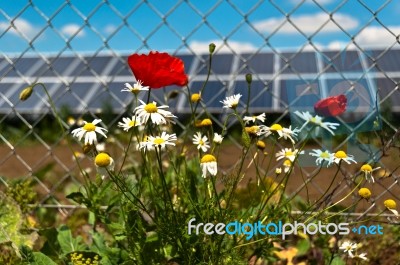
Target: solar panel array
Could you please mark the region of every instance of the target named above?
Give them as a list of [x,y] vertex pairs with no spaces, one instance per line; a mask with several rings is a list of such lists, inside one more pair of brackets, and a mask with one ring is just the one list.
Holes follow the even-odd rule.
[[[226,96],[238,93],[244,95],[242,102],[247,102],[247,86],[244,75],[252,72],[253,78],[250,97],[250,107],[252,112],[280,113],[285,111],[297,96],[310,94],[315,100],[350,89],[359,86],[373,94],[377,91],[381,101],[390,104],[393,112],[400,112],[400,97],[397,84],[400,78],[400,50],[374,50],[361,52],[356,50],[340,51],[271,52],[232,54],[218,54],[214,55],[210,80],[202,96],[204,102],[211,113],[219,113],[223,111],[221,102]],[[126,110],[132,98],[121,90],[126,82],[133,83],[135,80],[126,62],[128,54],[116,55],[107,55],[35,56],[22,58],[3,55],[0,59],[0,114],[11,114],[15,112],[26,114],[42,114],[50,111],[44,92],[40,89],[36,89],[31,99],[22,103],[18,98],[21,89],[33,83],[42,82],[46,85],[57,107],[67,107],[72,113],[99,112],[106,106],[110,107],[114,113],[120,113]],[[186,71],[190,77],[189,86],[192,92],[198,92],[202,86],[207,75],[208,54],[199,55],[177,54],[184,62]],[[152,91],[152,98],[162,104],[168,104],[175,113],[190,113],[190,108],[186,97],[183,93],[173,99],[169,99],[165,96],[172,90],[181,91],[177,86]],[[142,100],[148,96],[141,93]],[[306,96],[301,100],[307,100]]]

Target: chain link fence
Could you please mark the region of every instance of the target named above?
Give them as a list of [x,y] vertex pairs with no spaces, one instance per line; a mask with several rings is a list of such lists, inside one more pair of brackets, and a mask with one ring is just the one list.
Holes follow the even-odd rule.
[[[207,75],[208,43],[196,41],[204,34],[217,45],[209,83],[203,98],[217,127],[221,127],[221,117],[225,116],[220,102],[225,96],[240,93],[246,95],[245,73],[254,75],[249,109],[253,113],[266,112],[270,123],[285,123],[294,109],[307,109],[310,98],[320,98],[348,92],[350,115],[340,119],[346,130],[340,138],[315,139],[315,146],[330,146],[333,150],[346,149],[366,162],[379,161],[380,169],[374,200],[390,197],[399,200],[397,166],[399,162],[396,143],[397,132],[396,113],[400,111],[398,85],[400,75],[398,41],[398,28],[385,23],[382,13],[394,6],[396,1],[384,1],[377,3],[358,1],[260,1],[241,1],[223,0],[200,4],[196,1],[176,1],[172,4],[157,4],[153,1],[132,1],[130,8],[122,9],[117,2],[103,0],[84,5],[77,1],[56,1],[46,8],[41,1],[29,1],[17,8],[0,8],[0,72],[0,178],[5,187],[10,179],[21,177],[32,179],[41,195],[40,202],[41,207],[54,207],[67,216],[69,209],[77,208],[64,198],[66,193],[82,185],[72,155],[65,143],[68,131],[79,123],[80,119],[102,118],[106,128],[115,127],[130,107],[130,100],[120,91],[126,82],[132,83],[134,79],[126,63],[129,53],[165,49],[183,59],[188,74],[192,92],[198,92]],[[65,122],[66,134],[57,133],[48,100],[42,90],[36,89],[28,102],[21,102],[18,98],[21,89],[37,82],[45,83]],[[175,98],[169,97],[176,88],[172,87],[157,91],[152,97],[161,103],[168,103],[178,116],[191,112],[186,97],[182,92]],[[349,192],[348,180],[352,172],[343,172],[344,178],[338,185],[333,199],[341,198]],[[344,14],[353,4],[366,19],[363,25]],[[65,15],[82,22],[66,28],[58,25]],[[323,194],[325,179],[310,182],[316,194]],[[97,26],[93,21],[100,16],[115,21],[113,26]],[[309,177],[318,170],[306,164],[295,170]],[[368,47],[368,37],[384,38],[383,45],[377,48]],[[110,138],[115,152],[122,152],[125,146],[116,138]],[[333,41],[329,44],[320,44],[327,35],[334,34],[342,41]],[[119,45],[121,34],[131,46],[128,53],[120,50],[128,47]],[[308,19],[301,13],[312,5],[313,15]],[[33,26],[24,18],[26,14],[40,21]],[[15,48],[19,52],[8,52],[14,38],[19,38]],[[372,213],[377,205],[373,204],[362,210],[363,214]],[[233,144],[226,157],[240,147],[232,138]],[[304,183],[296,183],[291,192],[304,188]],[[233,161],[221,166],[226,170],[235,166]],[[237,41],[251,34],[254,41]],[[82,164],[89,167],[91,162],[83,157]],[[261,14],[274,19],[257,19]],[[144,13],[149,19],[140,21]],[[87,44],[79,40],[85,35]],[[372,141],[367,135],[376,134]],[[381,128],[380,134],[374,126]],[[189,29],[181,25],[187,23]],[[73,148],[80,149],[77,143]]]

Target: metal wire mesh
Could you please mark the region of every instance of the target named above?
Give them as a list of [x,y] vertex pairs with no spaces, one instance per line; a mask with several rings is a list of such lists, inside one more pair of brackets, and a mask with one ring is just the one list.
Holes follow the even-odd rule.
[[[208,54],[198,51],[192,43],[203,31],[207,31],[214,41],[218,42],[216,54],[220,56],[219,67],[213,68],[210,79],[210,86],[215,86],[218,91],[208,98],[213,121],[222,128],[220,116],[224,114],[220,107],[214,104],[224,97],[238,92],[245,81],[244,73],[252,73],[254,82],[259,86],[250,99],[251,112],[256,113],[266,111],[274,114],[275,122],[281,122],[290,115],[290,106],[301,100],[301,96],[314,91],[316,82],[321,85],[320,96],[328,96],[332,80],[340,81],[356,94],[357,98],[366,102],[365,107],[373,108],[377,105],[367,97],[375,92],[367,94],[358,93],[357,84],[375,84],[380,106],[388,104],[391,111],[398,111],[398,82],[400,75],[400,68],[393,70],[380,62],[397,50],[398,37],[392,28],[385,24],[379,14],[393,4],[391,0],[376,4],[357,1],[358,6],[370,18],[365,24],[352,31],[348,30],[350,21],[343,21],[339,13],[350,1],[340,1],[330,8],[326,8],[325,1],[292,1],[291,7],[278,1],[256,1],[246,4],[231,0],[213,1],[204,8],[191,1],[180,0],[165,8],[160,8],[151,1],[134,1],[129,10],[120,10],[114,1],[98,1],[85,10],[77,1],[60,1],[49,11],[44,12],[40,1],[29,1],[17,11],[10,12],[5,8],[0,8],[1,18],[6,21],[0,28],[0,45],[9,45],[6,41],[9,35],[13,34],[25,41],[18,54],[0,51],[0,103],[2,128],[12,122],[23,128],[14,135],[0,131],[1,146],[0,171],[2,181],[5,186],[7,177],[31,177],[43,195],[40,201],[43,207],[56,207],[64,214],[68,214],[68,209],[76,207],[68,203],[63,192],[66,185],[80,185],[81,181],[76,174],[76,167],[69,152],[63,147],[68,131],[50,143],[38,129],[51,112],[49,103],[43,91],[35,90],[33,98],[34,105],[27,107],[18,100],[18,95],[22,87],[38,82],[48,83],[50,93],[59,107],[65,97],[74,98],[76,106],[69,111],[77,119],[83,116],[95,118],[105,114],[104,106],[95,104],[100,96],[114,103],[105,127],[115,126],[130,105],[119,95],[123,82],[133,82],[126,64],[126,53],[120,51],[114,40],[117,35],[123,34],[138,41],[139,45],[134,46],[130,53],[159,49],[158,41],[162,32],[167,32],[176,45],[170,53],[194,56],[187,67],[192,87],[196,88],[196,81],[205,80]],[[379,25],[391,38],[387,45],[377,50],[368,49],[361,43],[360,36],[372,25]],[[312,3],[325,20],[311,30],[299,26],[298,11]],[[340,49],[328,50],[317,43],[323,30],[334,27],[347,41]],[[381,189],[375,200],[389,196],[398,199],[398,174],[387,174],[377,182]],[[271,9],[282,18],[274,21],[273,27],[266,30],[251,19],[253,14]],[[357,128],[363,126],[363,122],[355,127],[347,126],[349,133],[333,147],[336,151],[350,143],[355,148],[361,148],[364,143],[357,135]],[[83,22],[69,36],[56,26],[60,17],[65,15],[74,16]],[[103,29],[91,23],[92,18],[100,14],[117,18],[119,23],[105,34]],[[397,129],[389,115],[382,115],[380,119],[388,137],[381,139],[387,148],[396,141],[386,142],[390,135],[396,135]],[[302,40],[296,48],[282,49],[277,43],[289,31],[294,32]],[[75,48],[78,36],[85,31],[94,39],[87,52],[80,52]],[[237,45],[237,36],[244,33],[243,28],[258,37],[257,46],[246,47],[246,43]],[[32,13],[43,22],[30,32],[20,20],[26,13]],[[45,33],[55,39],[58,51],[50,53],[43,51],[41,39]],[[138,14],[144,10],[152,14],[151,22],[145,30],[133,22]],[[304,90],[294,101],[284,100],[285,87],[300,85]],[[181,16],[180,9],[190,12],[185,18],[192,25],[190,31],[184,30],[173,21],[174,16]],[[217,22],[222,18],[214,16],[218,9],[223,9],[234,18],[235,24],[227,26]],[[343,197],[349,190],[347,183],[350,173],[342,172],[345,176],[332,199]],[[176,101],[174,112],[186,113],[183,94]],[[265,64],[269,64],[270,70],[259,72],[260,65],[255,62],[258,56],[266,56]],[[394,169],[398,159],[392,157],[380,162],[383,169],[388,161],[388,168]],[[323,194],[324,190],[317,181],[310,181],[317,193]],[[318,169],[301,168],[306,177],[312,176]],[[51,177],[41,175],[48,165],[54,172]],[[125,146],[116,140],[114,145],[122,151]],[[70,58],[67,65],[61,65],[60,60],[65,57]],[[374,204],[361,214],[367,214],[375,208]],[[165,95],[159,94],[157,99],[165,103]],[[307,53],[312,53],[313,63],[308,62]],[[106,58],[107,63],[103,66],[99,58]],[[317,139],[316,144],[322,146],[327,144]],[[271,101],[268,106],[262,106],[267,99]],[[350,55],[353,51],[357,59],[352,60]],[[67,130],[72,125],[65,122],[64,126]],[[343,51],[348,52],[348,56],[343,59]],[[227,53],[231,61],[224,59]],[[368,155],[374,154],[377,150],[372,150]],[[230,68],[225,72],[219,69]],[[32,139],[36,144],[33,150]],[[219,63],[216,56],[214,63]],[[349,121],[343,120],[345,126]]]

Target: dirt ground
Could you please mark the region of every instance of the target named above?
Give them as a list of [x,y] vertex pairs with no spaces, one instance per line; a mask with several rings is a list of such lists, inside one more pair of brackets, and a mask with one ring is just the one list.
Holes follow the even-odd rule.
[[[70,168],[76,168],[72,153],[66,144],[59,144],[53,147],[47,147],[37,144],[30,146],[17,146],[13,151],[7,145],[0,145],[0,176],[5,179],[12,179],[24,177],[38,178],[41,183],[38,183],[39,192],[45,194],[50,192],[54,192],[60,200],[64,200],[62,190],[71,180],[71,176],[67,173]],[[400,201],[400,188],[396,179],[392,176],[388,176],[388,172],[394,170],[400,163],[398,151],[393,150],[388,156],[383,157],[382,162],[387,168],[375,172],[377,182],[374,184],[367,184],[364,186],[370,188],[373,193],[373,198],[377,198],[379,201],[390,198]],[[305,187],[301,189],[300,195],[304,198],[317,199],[329,185],[338,167],[334,166],[329,168],[323,168],[321,172]],[[221,146],[218,163],[221,171],[227,172],[231,169],[241,155],[241,149],[233,144]],[[307,173],[310,174],[318,168],[308,167],[300,168],[296,166],[293,173],[290,177],[286,190],[288,194],[294,193],[304,182],[307,177]],[[361,165],[361,162],[357,165],[345,165],[345,172],[340,172],[334,182],[332,189],[339,187],[339,190],[347,186],[343,173],[349,174],[347,178],[356,173]],[[251,164],[251,157],[254,155],[249,155],[242,169],[246,171],[246,176],[241,183],[243,187],[250,180],[254,180],[256,170],[254,164]],[[91,175],[94,176],[93,162],[86,158],[81,159],[81,166],[92,170]],[[121,153],[120,149],[115,146],[106,148],[112,155]],[[265,150],[268,154],[261,168],[266,168],[270,158],[272,150]],[[337,195],[337,200],[344,196],[351,190],[348,187]],[[366,202],[360,202],[361,211],[371,204]],[[80,151],[80,146],[72,146],[73,151]],[[257,159],[261,159],[263,155],[259,151]],[[272,165],[275,166],[275,158],[273,155],[272,160]],[[73,176],[79,181],[79,173]],[[272,173],[268,175],[275,178],[275,174]],[[46,166],[48,173],[44,174]],[[280,180],[279,175],[275,181]]]

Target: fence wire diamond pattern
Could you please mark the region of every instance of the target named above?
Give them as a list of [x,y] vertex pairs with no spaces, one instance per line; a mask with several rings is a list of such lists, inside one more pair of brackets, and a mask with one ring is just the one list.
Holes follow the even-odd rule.
[[[277,1],[252,1],[252,4],[229,0],[211,1],[206,6],[183,0],[161,8],[151,1],[133,1],[129,10],[121,10],[115,1],[94,1],[84,8],[78,1],[54,1],[51,9],[44,9],[41,1],[29,1],[17,10],[0,9],[0,28],[0,47],[10,46],[10,39],[18,37],[21,52],[11,53],[0,50],[0,128],[19,126],[19,132],[0,130],[1,147],[0,170],[2,183],[7,186],[6,175],[31,178],[36,184],[42,195],[41,206],[57,208],[64,215],[77,206],[69,204],[60,191],[67,185],[80,185],[80,180],[76,175],[76,166],[72,161],[70,153],[61,148],[71,126],[65,120],[63,125],[68,131],[49,143],[49,135],[43,136],[40,130],[45,126],[55,127],[48,118],[52,110],[43,91],[35,90],[31,106],[20,102],[17,97],[22,88],[37,82],[48,84],[51,95],[61,112],[66,104],[73,104],[68,110],[78,121],[82,116],[94,118],[107,114],[105,127],[115,126],[130,106],[129,101],[120,92],[125,82],[133,82],[133,77],[126,64],[127,53],[121,51],[117,38],[120,34],[133,45],[129,53],[159,49],[159,40],[167,34],[174,48],[170,52],[183,58],[190,80],[190,86],[193,91],[198,90],[207,75],[208,54],[199,50],[195,40],[205,31],[217,45],[205,102],[212,114],[213,121],[220,127],[224,113],[219,102],[227,95],[245,92],[245,73],[252,73],[254,90],[250,100],[251,113],[268,112],[278,123],[283,121],[291,114],[291,107],[296,106],[309,94],[315,94],[317,89],[322,97],[352,89],[355,98],[363,102],[359,110],[374,109],[377,104],[387,111],[400,112],[398,82],[400,76],[400,67],[390,59],[400,59],[398,36],[392,27],[384,23],[380,13],[395,4],[392,0],[372,4],[362,1],[357,1],[359,8],[369,19],[355,30],[349,30],[350,21],[342,18],[341,10],[349,6],[349,1],[336,2],[333,8],[327,8],[323,1],[292,1],[292,7]],[[378,27],[386,31],[389,40],[385,46],[378,49],[365,48],[362,41],[364,33],[372,27]],[[181,94],[175,99],[167,98],[175,88],[168,88],[153,96],[157,101],[171,104],[172,110],[181,115],[189,112],[185,95]],[[387,151],[398,135],[397,126],[391,114],[379,116],[386,133],[381,138]],[[313,5],[323,19],[320,25],[305,28],[300,25],[299,12],[308,5]],[[348,41],[340,47],[329,49],[318,44],[324,32],[333,28]],[[398,175],[394,173],[378,182],[382,189],[378,199],[388,194],[398,200]],[[353,126],[348,128],[349,134],[336,144],[335,148],[340,148],[350,144],[356,150],[364,146]],[[82,22],[69,35],[58,26],[62,16],[68,16]],[[281,18],[264,25],[251,19],[255,14],[271,10]],[[100,16],[112,17],[119,22],[106,32],[91,22]],[[302,40],[296,48],[282,49],[278,42],[289,40],[285,35],[288,31]],[[245,31],[257,36],[257,46],[237,42],[238,36]],[[85,34],[92,39],[89,52],[79,52],[79,36]],[[46,52],[43,38],[51,38],[58,51]],[[136,19],[142,11],[148,13],[149,18],[147,26],[139,25]],[[223,26],[219,10],[223,10],[236,23]],[[23,18],[28,15],[39,20],[41,25],[29,26]],[[335,197],[343,196],[349,188],[345,183],[340,183]],[[47,167],[56,169],[57,175],[50,178],[42,178]],[[297,89],[301,87],[303,91],[291,102],[289,88]],[[188,14],[180,23],[191,24],[189,31],[176,22],[183,13]],[[302,168],[303,175],[310,177],[317,169]],[[316,192],[324,193],[318,182],[311,182]],[[36,151],[31,151],[32,139],[41,144]],[[123,150],[124,145],[115,139],[114,146]],[[321,146],[328,144],[316,139],[316,144]],[[361,214],[366,214],[373,209],[374,205]],[[342,120],[342,124],[349,124],[348,120]],[[225,169],[236,166],[228,164]],[[359,123],[357,129],[365,125]],[[373,149],[368,155],[378,151]],[[357,89],[361,85],[365,90]],[[13,165],[13,171],[7,170]]]

